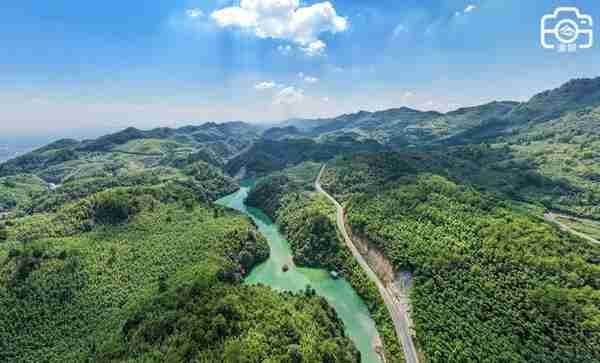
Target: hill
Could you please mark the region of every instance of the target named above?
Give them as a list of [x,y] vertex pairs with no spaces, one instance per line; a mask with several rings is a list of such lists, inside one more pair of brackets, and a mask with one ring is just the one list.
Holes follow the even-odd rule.
[[16,158],[0,164],[0,176],[5,176],[28,173],[37,175],[48,182],[59,184],[69,180],[74,175],[78,178],[82,175],[92,176],[110,173],[114,175],[141,169],[152,165],[176,166],[189,160],[201,160],[220,167],[231,157],[250,145],[258,138],[261,131],[258,127],[242,123],[220,124],[208,123],[200,126],[191,126],[178,129],[161,128],[147,131],[131,128],[93,140],[78,141],[74,140],[60,140]]
[[330,163],[324,177],[325,187],[344,201],[349,224],[354,234],[368,241],[386,256],[396,271],[409,271],[415,276],[411,302],[418,342],[430,362],[464,361],[513,362],[567,362],[596,361],[600,359],[598,319],[600,312],[598,259],[600,247],[564,232],[510,201],[477,190],[467,183],[449,180],[446,176],[433,173],[422,161],[409,155],[374,153],[340,157]]
[[103,191],[62,207],[57,212],[41,213],[12,221],[7,228],[7,241],[0,244],[0,321],[1,361],[21,362],[110,361],[233,361],[242,357],[257,358],[325,360],[334,356],[342,362],[359,362],[359,354],[349,339],[344,336],[342,324],[327,303],[308,291],[304,295],[280,294],[264,287],[241,286],[241,277],[256,264],[266,259],[269,252],[267,244],[247,218],[235,213],[194,200],[194,192],[185,188],[136,187]]
[[523,103],[507,101],[490,103],[478,106],[464,108],[445,113],[417,111],[406,107],[375,112],[362,111],[329,119],[298,119],[284,122],[281,126],[291,126],[303,132],[306,136],[317,137],[324,135],[351,132],[396,148],[417,147],[440,144],[449,145],[488,142],[502,136],[506,136],[519,131],[521,128],[559,118],[568,112],[578,111],[589,107],[600,106],[600,77],[592,79],[574,79],[556,89],[542,92],[534,96],[528,101]]
[[247,177],[261,176],[307,161],[321,161],[328,160],[339,154],[361,151],[370,151],[383,150],[384,146],[372,140],[342,139],[338,138],[331,140],[316,140],[305,138],[286,138],[282,140],[274,140],[262,139],[253,144],[248,150],[230,160],[224,168],[231,175],[241,174]]

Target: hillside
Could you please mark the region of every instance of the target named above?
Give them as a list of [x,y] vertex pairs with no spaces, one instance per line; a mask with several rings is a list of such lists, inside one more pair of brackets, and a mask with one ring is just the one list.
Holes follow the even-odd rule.
[[397,271],[411,271],[414,276],[414,288],[411,298],[418,342],[430,362],[462,361],[517,362],[592,362],[600,359],[599,313],[600,269],[598,263],[600,247],[563,232],[553,225],[545,223],[511,202],[476,190],[469,185],[453,181],[422,169],[420,161],[407,156],[384,154],[365,154],[338,158],[330,164],[324,176],[324,186],[345,201],[349,224],[355,234],[371,241],[389,260]]
[[268,256],[268,247],[250,220],[211,203],[239,188],[234,178],[261,178],[249,195],[248,204],[262,209],[279,224],[289,241],[297,265],[316,266],[341,272],[367,304],[384,340],[390,362],[401,359],[392,326],[381,299],[336,233],[333,207],[311,189],[322,162],[329,164],[322,185],[345,204],[350,228],[385,256],[394,270],[413,273],[415,286],[411,296],[418,343],[429,361],[591,362],[600,360],[599,248],[543,220],[545,212],[554,212],[561,223],[590,236],[598,236],[600,215],[600,78],[573,80],[556,89],[540,93],[524,103],[495,102],[445,113],[423,112],[407,108],[349,114],[330,119],[291,120],[267,130],[241,122],[148,130],[130,128],[92,140],[59,140],[0,164],[0,327],[0,361],[100,361],[104,362],[163,361],[235,361],[234,357],[262,360],[359,362],[359,355],[332,308],[309,289],[300,294],[282,294],[261,286],[242,286],[242,276]]
[[282,140],[272,140],[262,139],[258,141],[243,153],[230,160],[224,168],[231,175],[236,175],[242,172],[245,177],[261,176],[292,166],[297,165],[305,161],[323,161],[331,159],[337,155],[362,151],[374,151],[386,149],[382,145],[372,140],[338,139],[317,141],[305,138],[286,138]]
[[[240,277],[268,256],[268,246],[249,220],[235,213],[194,201],[188,189],[150,188],[112,189],[64,206],[58,212],[39,214],[13,221],[8,227],[8,241],[0,244],[0,339],[3,343],[0,360],[15,362],[47,361],[52,362],[77,361],[128,361],[135,358],[147,361],[231,361],[232,357],[305,357],[310,360],[321,360],[333,355],[344,362],[358,362],[358,353],[343,333],[343,327],[332,309],[322,300],[311,295],[282,295],[264,287],[240,286]],[[271,320],[260,319],[265,314],[282,317]]]
[[147,131],[131,128],[93,140],[76,141],[67,139],[58,141],[8,161],[0,165],[0,176],[5,176],[28,173],[37,175],[45,180],[59,185],[73,177],[80,178],[84,176],[103,176],[109,173],[116,175],[153,166],[177,166],[190,160],[201,160],[219,167],[230,158],[257,140],[260,134],[260,128],[242,123],[218,124],[208,123],[200,126],[191,126],[178,129],[161,128]]
[[442,114],[437,112],[425,112],[412,109],[406,107],[375,112],[362,111],[333,118],[308,120],[304,119],[290,120],[282,123],[282,127],[295,127],[294,134],[300,129],[306,136],[317,137],[329,134],[354,133],[397,148],[418,147],[440,144],[462,144],[486,142],[518,132],[521,128],[559,118],[566,113],[582,110],[588,107],[600,106],[600,77],[592,79],[578,79],[572,80],[556,89],[542,92],[534,96],[528,101],[523,103],[506,101],[502,102],[493,102],[478,106],[463,108]]
[[[472,185],[503,197],[539,205],[545,208],[588,218],[600,219],[600,134],[600,78],[573,80],[556,89],[537,94],[527,102],[494,102],[479,106],[464,108],[444,114],[419,111],[403,108],[372,113],[361,112],[332,119],[287,121],[295,134],[304,127],[305,133],[322,142],[337,143],[348,141],[373,140],[388,148],[412,153],[421,159],[426,169]],[[280,168],[290,160],[284,158],[276,163]],[[282,138],[282,129],[278,129],[278,138]]]
[[138,361],[153,362],[184,362],[191,361],[232,362],[241,360],[312,361],[360,362],[360,354],[344,331],[344,326],[334,310],[310,289],[300,294],[280,293],[263,286],[244,286],[241,279],[256,265],[268,257],[270,248],[247,217],[211,204],[217,199],[236,190],[239,186],[220,169],[227,159],[246,148],[258,137],[258,130],[241,122],[224,125],[208,124],[197,127],[143,131],[132,128],[91,141],[60,140],[0,165],[0,337],[0,361],[21,362],[43,361],[50,362],[83,361],[114,362]]
[[[146,131],[131,128],[92,140],[79,141],[70,139],[59,140],[30,152],[0,164],[0,180],[4,187],[0,189],[0,213],[10,211],[20,212],[45,211],[108,188],[141,185],[159,185],[168,182],[189,184],[203,194],[206,201],[214,200],[233,190],[233,184],[220,170],[227,160],[251,145],[260,135],[260,128],[240,122],[225,124],[208,123],[200,126],[190,126],[177,129],[162,128]],[[209,184],[230,185],[217,193]]]

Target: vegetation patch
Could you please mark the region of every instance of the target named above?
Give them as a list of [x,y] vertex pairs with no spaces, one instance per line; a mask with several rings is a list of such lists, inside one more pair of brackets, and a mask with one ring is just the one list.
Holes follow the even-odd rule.
[[385,254],[398,270],[413,271],[415,281],[411,299],[418,341],[430,362],[460,361],[569,362],[594,361],[600,359],[600,334],[598,317],[600,313],[600,267],[598,263],[600,249],[512,207],[512,203],[478,191],[470,186],[453,182],[442,176],[425,173],[414,173],[398,177],[391,183],[375,176],[393,172],[394,168],[388,171],[376,170],[373,163],[360,163],[369,156],[362,155],[354,165],[352,158],[340,158],[324,177],[329,187],[343,194],[348,180],[356,180],[365,187],[344,195],[349,224],[355,233],[365,236]]

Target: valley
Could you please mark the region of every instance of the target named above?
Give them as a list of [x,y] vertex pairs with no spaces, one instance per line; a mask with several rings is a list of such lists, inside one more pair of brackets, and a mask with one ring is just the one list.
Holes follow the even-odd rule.
[[220,200],[216,203],[237,210],[252,218],[258,227],[258,231],[266,238],[270,245],[270,254],[268,260],[255,267],[244,280],[244,284],[251,285],[262,284],[281,291],[301,292],[310,288],[319,296],[323,296],[335,310],[344,324],[347,333],[361,352],[362,363],[378,363],[383,361],[379,358],[379,353],[383,348],[374,322],[370,317],[367,307],[348,282],[342,279],[335,279],[330,276],[330,271],[311,268],[302,268],[295,265],[288,243],[280,233],[277,226],[263,213],[259,210],[247,207],[244,202],[253,183],[242,182],[241,190]]
[[328,119],[292,119],[269,128],[240,122],[145,130],[130,128],[92,140],[61,139],[0,163],[0,361],[189,362],[551,362],[600,362],[600,172],[600,78],[571,80],[557,89],[541,92],[525,102],[494,102],[444,113],[405,108],[350,114]]

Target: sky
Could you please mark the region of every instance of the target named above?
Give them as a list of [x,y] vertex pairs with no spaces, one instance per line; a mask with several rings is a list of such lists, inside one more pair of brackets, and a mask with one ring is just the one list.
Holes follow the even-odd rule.
[[[361,110],[371,111],[405,106],[423,110],[445,111],[497,100],[526,100],[538,92],[558,86],[572,78],[600,77],[600,2],[596,0],[555,1],[551,0],[332,0],[328,1],[288,0],[105,0],[101,2],[26,0],[0,2],[0,136],[57,134],[72,135],[131,126],[146,128],[239,120],[264,123],[293,118],[329,117]],[[540,19],[560,6],[576,7],[596,21],[592,26],[597,43],[591,48],[563,54],[540,45]]]

